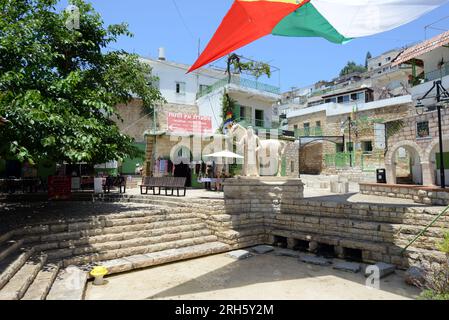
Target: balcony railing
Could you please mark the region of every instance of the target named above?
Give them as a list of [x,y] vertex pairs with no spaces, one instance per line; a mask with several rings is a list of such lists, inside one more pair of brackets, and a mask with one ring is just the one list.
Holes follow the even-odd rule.
[[311,127],[313,128],[295,129],[295,137],[319,137],[323,136],[323,131],[321,127]]
[[243,117],[235,119],[236,122],[240,124],[246,128],[249,126],[253,126],[259,128],[269,129],[266,125],[264,120],[256,119],[253,122],[253,119],[249,118],[244,118]]
[[[267,84],[257,81],[239,77],[231,77],[231,81],[230,83],[241,87],[258,90],[274,94],[280,94],[280,88],[272,85]],[[198,99],[214,91],[227,85],[228,83],[228,78],[224,78],[211,85],[206,88],[202,89],[197,95],[197,99]]]
[[449,63],[446,63],[442,65],[440,69],[429,72],[425,74],[425,78],[426,82],[433,81],[437,80],[449,75]]

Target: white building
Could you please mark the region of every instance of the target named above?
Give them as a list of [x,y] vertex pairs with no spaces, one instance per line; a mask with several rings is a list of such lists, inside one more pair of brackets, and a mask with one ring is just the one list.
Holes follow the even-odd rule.
[[195,105],[198,93],[203,91],[223,77],[224,77],[222,70],[215,70],[202,68],[192,73],[186,74],[190,67],[191,66],[184,64],[166,60],[164,48],[159,48],[159,59],[147,58],[142,58],[143,61],[149,64],[152,68],[152,74],[158,77],[159,81],[156,85],[169,104],[189,105],[191,106]]

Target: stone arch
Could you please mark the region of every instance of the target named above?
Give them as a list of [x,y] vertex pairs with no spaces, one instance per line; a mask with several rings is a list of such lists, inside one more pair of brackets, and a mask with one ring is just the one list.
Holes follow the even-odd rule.
[[[425,161],[429,161],[430,162],[432,154],[432,152],[438,145],[439,147],[439,139],[433,139],[429,145],[425,150],[424,153],[424,157]],[[443,138],[443,143],[449,141],[449,135],[444,135]]]
[[394,162],[394,157],[399,148],[406,148],[413,149],[419,155],[421,162],[425,159],[425,153],[423,149],[414,141],[408,140],[404,140],[406,141],[401,141],[395,144],[391,147],[389,149],[386,155],[385,159],[385,163],[388,164],[393,164]]
[[414,154],[418,158],[418,162],[421,167],[422,181],[423,185],[433,184],[428,180],[431,176],[429,163],[424,158],[425,153],[422,147],[421,147],[414,141],[408,140],[404,140],[406,141],[401,141],[393,145],[388,151],[386,155],[385,160],[387,179],[387,183],[392,184],[397,184],[396,169],[395,156],[398,149],[403,148],[407,150],[410,154]]
[[[439,145],[439,139],[437,138],[432,140],[425,150],[424,155],[424,161],[427,162],[429,169],[430,178],[429,179],[429,185],[436,185],[437,183],[436,178],[434,173],[437,168],[432,158],[433,156],[433,152]],[[447,150],[449,143],[449,135],[444,135],[443,138],[443,144],[445,148],[445,152],[447,152]]]

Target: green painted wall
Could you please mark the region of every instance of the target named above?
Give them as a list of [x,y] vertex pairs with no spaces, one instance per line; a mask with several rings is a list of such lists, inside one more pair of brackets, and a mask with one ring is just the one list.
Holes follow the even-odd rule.
[[287,175],[287,162],[286,158],[283,158],[282,161],[281,173],[282,177],[286,177]]
[[[145,160],[142,156],[142,158],[126,159],[124,160],[121,168],[122,172],[122,174],[133,175],[135,174],[136,164],[139,164],[143,166]],[[144,143],[135,143],[134,145],[142,151],[145,152],[146,150],[146,144]]]
[[[443,153],[444,163],[444,167],[445,169],[449,169],[449,152],[445,152],[447,153]],[[439,170],[441,167],[440,157],[440,153],[436,153],[436,159],[437,169]]]

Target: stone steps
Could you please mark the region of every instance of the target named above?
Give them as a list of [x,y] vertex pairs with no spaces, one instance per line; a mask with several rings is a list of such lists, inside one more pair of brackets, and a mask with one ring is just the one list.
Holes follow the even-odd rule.
[[110,194],[106,195],[101,195],[95,198],[96,200],[100,201],[109,202],[126,203],[130,202],[135,203],[141,203],[157,205],[162,205],[171,207],[173,206],[177,207],[181,206],[185,206],[186,199],[183,197],[173,197],[159,196],[150,194],[146,195],[131,195]]
[[167,227],[149,228],[144,228],[141,230],[126,232],[127,228],[123,228],[119,231],[123,232],[112,232],[108,233],[107,231],[103,230],[102,234],[98,235],[95,233],[91,236],[83,234],[81,238],[77,237],[73,239],[69,239],[65,238],[64,240],[33,245],[36,250],[46,251],[54,249],[65,249],[73,247],[88,246],[96,247],[97,246],[114,241],[126,241],[141,238],[159,237],[164,235],[184,232],[193,231],[198,231],[202,229],[207,229],[204,223],[193,220],[181,220],[170,223],[166,223]]
[[46,255],[34,255],[29,258],[21,268],[15,273],[7,283],[0,291],[0,300],[20,300],[25,294],[25,293],[45,263],[47,258]]
[[66,268],[61,270],[60,270],[45,300],[83,300],[85,292],[85,289],[88,277],[88,273],[75,266],[70,266]]
[[5,233],[0,235],[0,245],[1,245],[5,242],[12,238],[13,234],[13,232],[11,231]]
[[98,262],[97,265],[101,265],[107,267],[109,275],[159,265],[172,262],[190,259],[208,255],[216,254],[229,251],[230,247],[224,243],[218,242],[210,242],[202,244],[173,249],[169,249],[162,251],[144,254],[142,254],[111,260]]
[[0,261],[1,261],[7,257],[12,253],[16,251],[22,246],[24,241],[22,240],[9,240],[0,245]]
[[[217,237],[214,235],[195,237],[190,237],[190,235],[186,235],[186,238],[172,241],[153,243],[155,244],[138,245],[138,242],[134,242],[132,246],[125,248],[106,250],[93,253],[89,253],[82,255],[74,256],[64,259],[63,262],[64,266],[75,265],[82,265],[91,264],[99,261],[116,259],[136,255],[145,254],[179,248],[209,243],[217,241]],[[141,239],[142,243],[148,242],[146,239]]]
[[23,300],[45,300],[58,274],[60,269],[61,263],[54,264],[48,264],[44,265],[37,275],[33,282],[28,289],[22,299]]
[[45,234],[52,232],[75,231],[117,225],[123,225],[147,223],[159,221],[176,220],[186,218],[198,217],[190,211],[184,210],[174,210],[172,211],[139,212],[116,215],[102,216],[96,216],[88,218],[71,219],[67,221],[56,220],[38,224],[32,224],[16,230],[14,231],[14,235],[22,238],[26,238],[32,235]]
[[163,242],[189,239],[199,237],[210,236],[211,232],[203,227],[201,224],[196,229],[182,232],[175,231],[174,233],[169,233],[156,236],[151,236],[151,230],[146,237],[144,234],[140,237],[123,240],[112,241],[88,244],[88,245],[75,246],[75,245],[59,249],[47,250],[46,252],[51,260],[69,257],[75,255],[94,253],[99,253],[107,251],[123,249],[146,245],[163,243]]
[[10,279],[14,276],[30,257],[34,253],[33,249],[28,250],[24,250],[20,249],[22,250],[18,250],[13,254],[12,254],[6,258],[2,261],[0,261],[0,290],[7,284]]
[[182,224],[193,224],[201,222],[201,219],[196,217],[194,214],[175,214],[171,215],[155,217],[127,219],[121,219],[98,223],[80,223],[70,228],[70,231],[65,228],[52,228],[53,232],[49,228],[45,228],[38,230],[34,233],[30,233],[25,236],[15,235],[26,242],[25,244],[40,242],[49,242],[79,239],[83,237],[94,236],[117,233],[121,233],[133,231],[140,231],[152,229],[156,229],[167,226],[176,226]]

